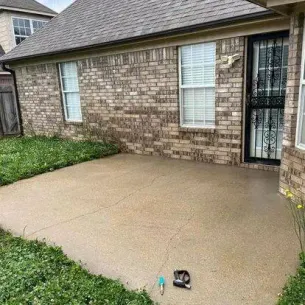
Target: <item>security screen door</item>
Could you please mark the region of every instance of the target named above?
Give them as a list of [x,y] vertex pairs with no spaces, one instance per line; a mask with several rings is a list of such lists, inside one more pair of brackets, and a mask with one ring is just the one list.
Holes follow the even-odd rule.
[[248,49],[247,84],[246,116],[245,151],[245,161],[269,164],[280,164],[283,134],[284,114],[285,100],[287,80],[288,52],[289,52],[288,39],[288,32],[282,32],[273,34],[253,36],[249,38]]

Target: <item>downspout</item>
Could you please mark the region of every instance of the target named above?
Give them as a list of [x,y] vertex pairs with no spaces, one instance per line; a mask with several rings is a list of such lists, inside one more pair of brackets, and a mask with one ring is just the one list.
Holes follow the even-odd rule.
[[5,64],[3,61],[2,65],[2,69],[5,71],[10,73],[13,77],[15,93],[17,109],[18,119],[19,123],[20,133],[22,136],[24,133],[22,120],[21,111],[20,103],[18,90],[17,87],[17,82],[16,75],[15,71],[5,66]]

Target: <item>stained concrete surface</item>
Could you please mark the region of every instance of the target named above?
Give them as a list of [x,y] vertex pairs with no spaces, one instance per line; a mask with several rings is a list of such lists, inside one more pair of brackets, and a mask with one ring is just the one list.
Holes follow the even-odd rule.
[[[191,305],[269,305],[276,303],[277,297],[289,274],[294,273],[297,263],[298,250],[285,200],[277,193],[278,173],[159,158],[120,154],[116,156],[85,163],[39,176],[0,188],[0,224],[14,233],[34,239],[45,239],[52,244],[60,245],[71,258],[82,261],[92,272],[120,280],[131,289],[146,288],[154,300],[166,305],[186,304]],[[172,287],[173,269],[189,269],[192,277],[192,291]],[[159,275],[163,275],[167,282],[164,297],[160,296],[156,282]]]

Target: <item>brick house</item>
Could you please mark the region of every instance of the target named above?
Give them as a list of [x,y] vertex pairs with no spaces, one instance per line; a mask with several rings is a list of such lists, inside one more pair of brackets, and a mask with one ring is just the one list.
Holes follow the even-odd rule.
[[[57,13],[45,6],[33,0],[0,0],[0,56],[12,50],[13,48],[42,27],[57,14]],[[10,72],[0,69],[0,136],[5,135],[19,134],[19,126],[13,77]]]
[[57,135],[77,139],[111,139],[120,144],[123,150],[139,154],[158,155],[179,159],[193,160],[267,170],[280,171],[280,190],[290,187],[296,194],[305,196],[305,131],[303,86],[302,59],[305,1],[291,0],[226,0],[220,1],[198,0],[148,0],[131,0],[127,1],[111,0],[78,0],[56,17],[44,28],[3,57],[1,62],[15,71],[25,134]]

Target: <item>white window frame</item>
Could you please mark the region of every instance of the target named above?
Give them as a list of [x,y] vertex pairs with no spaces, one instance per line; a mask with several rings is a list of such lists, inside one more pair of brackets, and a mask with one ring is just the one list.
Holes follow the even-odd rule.
[[[81,100],[80,103],[80,112],[81,118],[80,120],[70,119],[68,117],[67,106],[65,93],[78,93],[80,96],[80,90],[76,91],[66,91],[64,90],[62,73],[61,69],[61,65],[66,63],[68,62],[59,62],[58,65],[59,75],[61,88],[61,92],[63,104],[64,114],[65,120],[66,122],[75,123],[81,123],[83,122],[83,118],[81,104]],[[73,63],[74,62],[77,66],[77,62],[76,61],[72,61],[69,63]],[[79,83],[79,78],[77,72],[77,77]],[[79,84],[78,83],[78,88],[79,86]]]
[[[185,46],[197,45],[195,44],[190,44],[188,45],[182,45],[178,47],[179,72],[179,99],[180,121],[180,126],[184,128],[205,129],[214,129],[216,128],[216,124],[212,125],[192,125],[184,124],[183,113],[183,89],[188,89],[209,88],[214,88],[215,90],[215,96],[216,94],[216,78],[215,81],[214,87],[211,87],[211,85],[182,85],[182,48]],[[216,51],[216,42],[212,41],[204,41],[206,42],[196,43],[199,44],[210,43],[214,43],[215,45],[215,53]],[[215,78],[216,76],[216,53],[215,55]],[[215,123],[216,121],[216,112],[215,114]],[[216,104],[215,106],[215,113],[216,111]],[[215,104],[216,102],[216,97],[215,99]]]
[[[304,64],[305,66],[305,30],[303,34],[302,51],[301,69],[300,82],[299,90],[298,107],[297,121],[296,134],[296,144],[295,142],[296,147],[300,149],[305,150],[305,143],[301,143],[301,137],[302,133],[301,128],[305,129],[305,126],[302,126],[303,115],[305,108],[305,100],[302,104],[302,95],[303,87],[305,92],[305,79],[304,75],[305,71]],[[304,27],[305,25],[305,20],[304,22]]]
[[[34,34],[34,30],[33,23],[35,21],[46,23],[50,22],[48,21],[50,20],[45,20],[33,18],[29,18],[24,16],[13,16],[11,17],[12,31],[14,43],[14,46],[17,46],[16,40],[16,36],[25,38],[29,37]],[[29,20],[30,22],[31,35],[30,36],[22,35],[15,35],[14,23],[14,19],[20,19]]]

